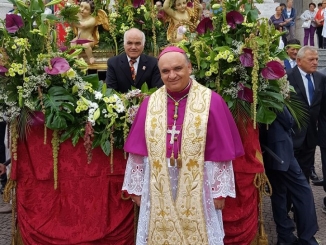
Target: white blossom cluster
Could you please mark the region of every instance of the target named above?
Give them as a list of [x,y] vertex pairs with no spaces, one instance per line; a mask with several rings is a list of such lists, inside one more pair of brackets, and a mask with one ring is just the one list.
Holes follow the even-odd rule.
[[242,90],[243,90],[244,82],[242,81],[238,82],[231,82],[229,87],[224,89],[221,93],[229,95],[234,99],[238,97],[238,92]]
[[134,89],[136,90],[132,90],[125,94],[125,98],[128,100],[130,100],[130,99],[138,97],[142,95],[142,93],[140,89]]
[[280,88],[280,92],[283,96],[284,99],[288,98],[290,95],[290,85],[288,80],[287,79],[287,75],[285,75],[285,76],[278,80],[278,81]]
[[89,106],[88,107],[88,121],[91,122],[92,126],[96,125],[95,124],[96,118],[97,120],[95,113],[97,111],[98,107],[99,107],[97,103],[93,102],[90,102]]
[[243,44],[243,42],[236,40],[232,40],[232,46],[236,48],[235,49],[231,48],[233,53],[234,53],[234,54],[239,56],[242,52]]
[[128,115],[127,119],[126,119],[128,123],[132,124],[133,123],[139,108],[139,105],[134,105],[130,107],[129,107],[127,111],[127,115]]

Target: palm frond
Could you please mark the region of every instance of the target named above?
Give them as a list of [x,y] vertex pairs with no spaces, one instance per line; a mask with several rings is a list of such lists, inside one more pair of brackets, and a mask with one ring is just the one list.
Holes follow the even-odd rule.
[[26,107],[23,107],[21,110],[20,116],[18,118],[18,134],[20,139],[25,141],[28,134],[30,131],[33,112],[30,108]]
[[309,119],[309,115],[308,111],[303,102],[297,99],[292,97],[290,100],[285,100],[284,102],[286,106],[287,106],[295,121],[298,126],[299,130],[300,129],[307,126],[308,124]]

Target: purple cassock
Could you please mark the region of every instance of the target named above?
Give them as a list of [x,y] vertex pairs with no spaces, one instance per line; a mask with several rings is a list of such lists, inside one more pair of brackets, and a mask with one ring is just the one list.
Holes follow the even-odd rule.
[[[205,161],[210,161],[219,162],[232,160],[239,156],[243,155],[244,151],[239,133],[233,118],[226,104],[220,95],[214,92],[212,92],[207,131],[205,153]],[[148,102],[149,98],[146,98],[141,105],[126,141],[124,148],[125,151],[131,153],[144,156],[148,156],[145,135],[145,124]],[[177,130],[181,132],[173,139],[175,144],[170,144],[171,136],[169,132],[166,137],[167,153],[166,157],[170,158],[173,149],[174,151],[174,156],[178,157],[178,152],[181,148],[182,130],[182,126],[186,107],[187,97],[179,101],[178,112],[178,117],[176,121]],[[167,100],[168,103],[167,118],[168,129],[171,129],[174,122],[173,114],[174,116],[175,103],[172,99],[168,97]],[[187,86],[189,87],[180,92],[172,92],[168,91],[169,95],[173,97],[176,102],[189,92],[191,86]]]

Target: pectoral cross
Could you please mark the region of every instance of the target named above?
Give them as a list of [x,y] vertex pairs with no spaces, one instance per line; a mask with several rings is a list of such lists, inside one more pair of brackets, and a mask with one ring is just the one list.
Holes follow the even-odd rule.
[[176,130],[176,125],[174,124],[171,129],[169,129],[168,128],[167,133],[171,134],[170,144],[173,144],[174,143],[174,139],[176,135],[180,133],[180,130]]

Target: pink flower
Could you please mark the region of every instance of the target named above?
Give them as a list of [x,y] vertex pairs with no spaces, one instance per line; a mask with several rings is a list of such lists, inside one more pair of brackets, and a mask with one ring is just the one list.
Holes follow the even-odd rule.
[[92,40],[82,39],[77,39],[73,41],[71,41],[71,43],[82,44],[93,42]]
[[198,33],[199,34],[205,34],[208,30],[213,31],[213,23],[211,19],[206,17],[207,18],[202,19],[198,25],[196,29],[196,30]]
[[241,90],[238,91],[238,98],[247,102],[252,103],[253,101],[253,91],[249,88],[246,87],[241,84],[241,86],[240,84]]
[[145,0],[134,0],[133,3],[133,7],[135,8],[139,8],[140,6],[145,4]]
[[284,68],[280,62],[276,61],[271,61],[267,63],[265,68],[262,69],[261,74],[265,79],[276,80],[281,78],[285,75],[285,71]]
[[23,20],[21,16],[16,14],[7,14],[6,17],[6,28],[9,33],[15,33],[23,26],[24,26]]
[[56,75],[61,74],[67,72],[70,68],[70,66],[66,59],[60,57],[56,57],[56,58],[51,59],[50,64],[51,62],[51,69],[50,67],[46,67],[44,68],[45,72],[51,75]]
[[242,65],[242,66],[247,67],[252,67],[254,66],[253,59],[253,55],[252,50],[247,48],[243,48],[243,52],[240,56],[240,61]]
[[235,29],[237,24],[239,24],[243,23],[244,19],[243,15],[237,11],[229,11],[231,12],[227,13],[226,18],[227,24],[233,29]]
[[0,75],[4,76],[5,74],[8,70],[8,69],[2,66],[0,66]]

